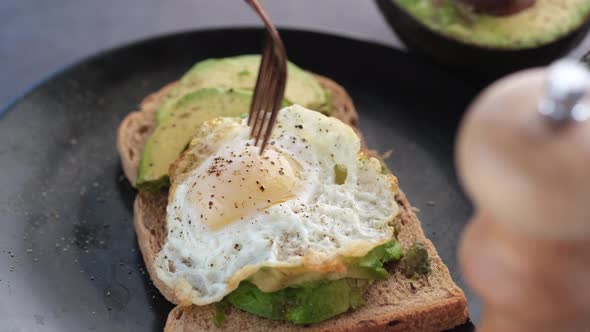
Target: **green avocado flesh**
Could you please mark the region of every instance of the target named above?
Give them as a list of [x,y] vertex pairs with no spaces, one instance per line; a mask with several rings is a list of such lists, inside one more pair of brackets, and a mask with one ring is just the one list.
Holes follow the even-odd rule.
[[397,241],[393,240],[375,248],[363,257],[349,259],[346,264],[348,268],[347,278],[335,280],[314,280],[295,285],[291,285],[275,292],[263,292],[253,283],[249,281],[242,281],[238,288],[225,298],[234,306],[248,312],[268,319],[289,321],[296,324],[308,324],[321,322],[351,309],[355,309],[364,303],[362,296],[365,290],[370,284],[372,280],[386,279],[389,275],[383,264],[391,262],[398,262],[403,256],[403,249]]
[[494,16],[476,13],[466,6],[459,3],[455,0],[392,0],[425,25],[438,32],[458,40],[484,47],[506,49],[520,49],[537,47],[556,40],[581,26],[590,13],[590,0],[537,0],[533,6],[513,15],[503,16]]
[[397,241],[390,241],[371,250],[368,254],[363,257],[351,260],[347,265],[350,272],[349,273],[358,277],[363,278],[379,280],[387,279],[389,275],[387,271],[384,267],[384,264],[390,262],[398,262],[404,256],[403,249]]
[[228,295],[227,299],[233,305],[243,310],[264,318],[289,321],[296,324],[305,324],[318,323],[337,315],[358,307],[364,303],[362,295],[369,284],[369,280],[355,279],[342,279],[333,281],[319,281],[306,283],[298,286],[289,287],[273,293],[265,293],[261,291],[254,285],[248,282],[242,282],[238,288]]
[[344,184],[346,180],[347,176],[347,170],[345,166],[341,165],[336,165],[334,166],[335,176],[335,183],[340,184]]
[[146,144],[143,151],[138,171],[137,185],[140,190],[157,191],[169,184],[168,173],[170,165],[178,158],[189,143],[192,137],[203,122],[216,117],[237,117],[248,113],[252,97],[252,92],[243,90],[215,88],[207,88],[185,95],[176,101],[167,118],[158,125]]
[[[261,56],[257,55],[243,55],[233,57],[217,59],[209,59],[198,63],[182,77],[178,86],[170,92],[157,111],[157,117],[158,123],[162,122],[173,112],[176,101],[187,93],[208,87],[235,88],[254,91]],[[298,104],[307,108],[328,114],[331,109],[330,98],[314,77],[308,72],[289,62],[288,67],[288,78],[285,93],[285,99],[291,104]]]

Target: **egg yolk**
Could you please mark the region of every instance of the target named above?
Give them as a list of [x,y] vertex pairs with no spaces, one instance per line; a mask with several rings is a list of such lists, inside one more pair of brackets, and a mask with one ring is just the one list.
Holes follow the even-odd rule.
[[188,199],[191,205],[200,212],[200,221],[212,229],[218,229],[230,223],[256,214],[271,206],[288,200],[295,197],[301,187],[301,176],[302,166],[292,157],[271,147],[267,148],[262,156],[259,153],[259,148],[248,144],[238,151],[227,151],[213,157],[205,167],[205,174],[201,173],[188,192]]

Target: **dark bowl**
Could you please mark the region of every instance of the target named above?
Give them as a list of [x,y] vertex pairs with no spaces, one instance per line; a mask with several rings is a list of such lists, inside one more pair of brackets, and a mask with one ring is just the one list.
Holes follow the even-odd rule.
[[559,39],[547,44],[532,48],[511,50],[505,49],[488,48],[463,42],[444,35],[429,28],[409,14],[392,0],[376,0],[378,6],[392,28],[406,45],[409,50],[429,58],[441,65],[461,72],[469,77],[490,80],[521,69],[538,66],[544,66],[561,57],[578,45],[582,40],[590,27],[590,16],[576,29]]

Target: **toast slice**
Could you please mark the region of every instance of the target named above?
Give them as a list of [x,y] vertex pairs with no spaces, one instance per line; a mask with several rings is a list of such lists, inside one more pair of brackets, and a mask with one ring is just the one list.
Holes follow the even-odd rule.
[[[392,271],[389,279],[375,282],[365,293],[366,304],[354,311],[305,328],[311,331],[440,331],[460,325],[468,319],[467,304],[463,291],[454,283],[447,268],[438,255],[433,245],[425,236],[418,220],[404,194],[398,189],[396,200],[402,209],[396,223],[400,243],[406,248],[416,241],[424,243],[432,259],[431,272],[425,279],[413,280],[404,277],[396,267]],[[179,305],[168,315],[165,332],[184,332],[213,330],[228,331],[296,331],[302,328],[288,322],[273,321],[261,318],[233,307],[228,309],[227,318],[221,328],[213,326],[214,306],[184,306],[177,301],[174,291],[158,279],[153,266],[154,258],[166,241],[166,217],[167,191],[157,193],[141,192],[137,195],[134,206],[134,223],[140,248],[150,276],[155,285],[168,300]],[[155,112],[161,100],[177,83],[172,83],[142,100],[140,111],[130,113],[123,121],[118,129],[117,146],[127,178],[134,185],[143,146],[155,128]],[[358,115],[351,99],[342,87],[330,79],[316,75],[321,85],[331,93],[334,109],[331,115],[352,126],[363,140],[358,128]]]

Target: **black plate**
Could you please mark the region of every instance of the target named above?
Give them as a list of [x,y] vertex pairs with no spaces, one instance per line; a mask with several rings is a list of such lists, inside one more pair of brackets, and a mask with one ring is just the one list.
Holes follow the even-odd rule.
[[[178,77],[195,62],[207,58],[260,51],[262,31],[254,29],[231,29],[183,33],[144,41],[107,52],[82,62],[50,78],[13,105],[0,119],[0,331],[161,331],[171,305],[162,298],[147,277],[132,225],[132,204],[135,193],[123,176],[115,145],[115,131],[120,121],[145,96]],[[370,146],[381,151],[393,150],[393,156],[388,161],[413,204],[417,207],[427,236],[433,241],[458,283],[462,286],[455,255],[459,234],[470,213],[470,207],[457,184],[453,169],[453,136],[460,114],[476,91],[447,73],[398,51],[380,45],[317,33],[283,30],[283,34],[291,60],[303,67],[331,77],[343,85],[352,95],[361,116],[361,126]],[[468,291],[472,316],[479,317],[479,308]]]

